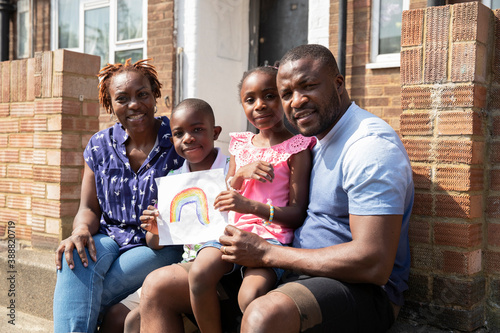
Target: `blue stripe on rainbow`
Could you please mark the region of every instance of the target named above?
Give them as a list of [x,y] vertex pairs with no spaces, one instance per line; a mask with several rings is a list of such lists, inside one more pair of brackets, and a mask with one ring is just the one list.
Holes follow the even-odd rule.
[[208,208],[208,203],[207,198],[205,192],[201,189],[197,187],[192,187],[184,190],[175,195],[171,202],[170,207],[170,222],[180,221],[182,209],[185,205],[194,203],[196,206],[196,212],[199,222],[203,225],[207,225],[211,222],[209,221]]

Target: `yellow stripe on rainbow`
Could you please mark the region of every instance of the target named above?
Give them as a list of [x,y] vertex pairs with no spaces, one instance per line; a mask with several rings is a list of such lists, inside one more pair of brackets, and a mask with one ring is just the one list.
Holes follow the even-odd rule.
[[182,210],[185,205],[194,203],[196,206],[196,212],[199,222],[203,225],[207,225],[211,222],[209,220],[208,209],[208,203],[207,198],[205,192],[201,189],[197,187],[192,187],[184,190],[175,195],[171,202],[170,207],[170,222],[176,222],[180,221],[181,215]]

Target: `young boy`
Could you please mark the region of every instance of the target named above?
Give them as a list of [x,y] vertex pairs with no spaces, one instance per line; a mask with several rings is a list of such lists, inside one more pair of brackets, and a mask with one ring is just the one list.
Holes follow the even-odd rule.
[[[221,131],[221,127],[215,125],[215,119],[213,111],[209,104],[202,100],[191,98],[183,101],[174,108],[170,120],[172,136],[171,140],[177,153],[186,160],[180,169],[171,171],[169,175],[220,168],[226,173],[229,165],[229,157],[221,153],[219,148],[214,148],[214,142],[218,137]],[[140,324],[138,312],[140,289],[109,309],[104,319],[100,330],[104,332],[139,332]],[[149,206],[140,218],[142,223],[141,227],[148,231],[146,237],[148,246],[155,249],[160,248],[156,219],[158,213],[154,206]],[[188,261],[194,259],[198,245],[185,245],[184,261]]]

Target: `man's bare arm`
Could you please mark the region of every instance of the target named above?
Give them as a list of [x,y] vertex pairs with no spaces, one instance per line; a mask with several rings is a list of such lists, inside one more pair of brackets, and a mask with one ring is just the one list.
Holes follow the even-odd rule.
[[225,250],[227,254],[222,259],[252,267],[277,267],[294,270],[313,276],[323,276],[354,283],[370,283],[381,285],[386,283],[392,271],[399,241],[402,215],[364,216],[350,215],[350,224],[353,240],[345,243],[318,249],[302,249],[289,247],[273,246],[254,234],[244,232],[233,227],[226,227],[226,235],[221,237],[221,243],[226,246]]

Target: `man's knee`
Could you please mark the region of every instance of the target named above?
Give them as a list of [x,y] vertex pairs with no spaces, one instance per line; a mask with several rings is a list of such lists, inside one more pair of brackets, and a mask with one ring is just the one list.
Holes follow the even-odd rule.
[[272,330],[283,332],[293,331],[297,332],[300,328],[300,317],[294,302],[287,296],[281,293],[273,292],[256,299],[248,305],[243,315],[242,324],[242,332],[259,332],[274,331]]

